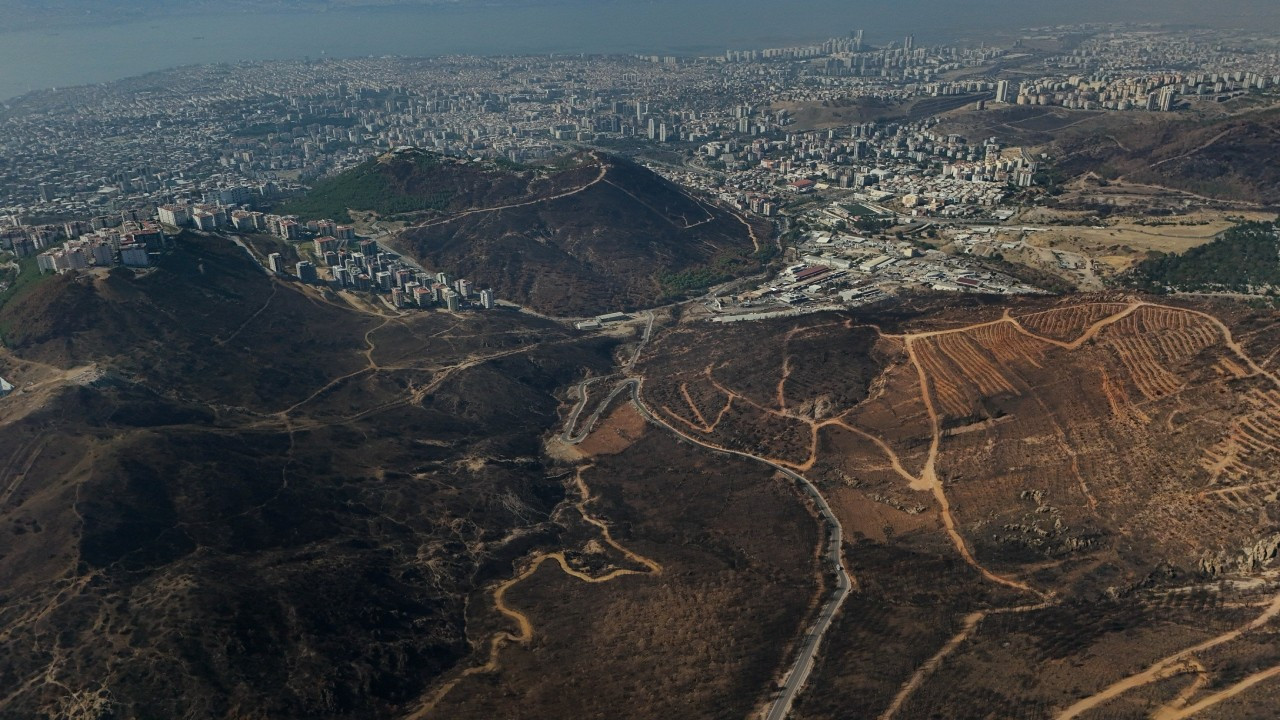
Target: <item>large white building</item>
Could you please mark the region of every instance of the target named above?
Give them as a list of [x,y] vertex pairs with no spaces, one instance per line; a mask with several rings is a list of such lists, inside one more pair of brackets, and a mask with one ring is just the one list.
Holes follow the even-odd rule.
[[189,207],[181,205],[163,205],[158,208],[158,216],[160,221],[165,224],[178,227],[185,226],[191,222],[191,216]]
[[1007,104],[1011,102],[1011,98],[1016,98],[1016,89],[1011,84],[1009,80],[998,80],[996,89],[995,100],[998,103]]
[[37,256],[37,267],[42,272],[65,272],[71,270],[82,270],[87,268],[89,264],[89,258],[86,252],[80,247],[68,248],[64,247],[48,251]]
[[205,210],[197,209],[192,213],[192,221],[197,230],[210,231],[217,229],[218,224],[215,215]]
[[120,255],[122,264],[129,267],[146,267],[150,265],[150,260],[145,246],[141,245],[123,245],[120,249]]

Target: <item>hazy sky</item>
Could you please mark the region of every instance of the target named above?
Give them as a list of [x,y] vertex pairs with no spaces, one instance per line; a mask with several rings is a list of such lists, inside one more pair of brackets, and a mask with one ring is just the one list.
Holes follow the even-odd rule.
[[[923,19],[940,12],[953,17],[957,9],[977,23],[1006,23],[1052,21],[1171,20],[1179,22],[1232,23],[1280,18],[1280,3],[1275,0],[847,0],[842,3],[848,9],[879,15],[889,10]],[[375,8],[417,6],[485,7],[506,6],[544,7],[571,4],[586,6],[624,4],[660,8],[669,4],[663,0],[640,2],[633,0],[0,0],[0,11],[7,19],[22,17],[87,21],[107,16],[229,11],[237,14],[248,9],[296,11],[307,9]],[[732,13],[743,4],[740,0],[686,0],[680,4]],[[782,15],[807,14],[815,3],[804,0],[776,0],[771,5]]]
[[[1280,29],[1280,0],[457,0],[445,6],[318,11],[313,8],[361,3],[388,4],[386,0],[143,0],[0,0],[0,15],[8,32],[0,31],[0,100],[43,87],[106,81],[185,64],[314,56],[485,54],[564,52],[700,54],[810,42],[864,27],[869,43],[887,42],[912,31],[921,43],[1008,33],[1030,25],[1122,21],[1196,23],[1250,28],[1255,30]],[[110,22],[111,9],[124,11],[117,22]]]

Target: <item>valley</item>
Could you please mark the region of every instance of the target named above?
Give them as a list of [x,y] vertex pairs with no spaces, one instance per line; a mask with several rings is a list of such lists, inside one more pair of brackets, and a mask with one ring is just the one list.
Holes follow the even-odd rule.
[[[54,278],[0,309],[6,327],[5,374],[20,390],[6,398],[2,509],[18,550],[0,556],[11,584],[0,620],[6,642],[44,650],[10,657],[0,669],[15,688],[0,700],[4,713],[231,713],[255,703],[274,716],[397,717],[733,717],[798,718],[951,716],[1130,717],[1153,705],[1162,717],[1227,717],[1269,705],[1280,656],[1268,648],[1277,604],[1274,463],[1280,447],[1280,380],[1272,366],[1280,336],[1273,310],[1119,293],[1059,297],[916,294],[861,308],[738,323],[715,323],[677,303],[640,313],[604,334],[516,310],[411,312],[262,272],[255,250],[218,236],[187,233],[145,274],[119,270]],[[275,656],[296,657],[288,669],[244,674]]]
[[[1246,546],[1268,515],[1275,497],[1259,498],[1249,511],[1208,506],[1197,479],[1178,496],[1173,486],[1159,491],[1164,502],[1187,508],[1193,515],[1172,521],[1161,507],[1134,505],[1132,482],[1114,486],[1100,464],[1105,456],[1133,457],[1097,446],[1108,430],[1041,416],[1064,399],[1044,400],[1061,381],[1044,384],[1033,377],[1045,367],[1094,369],[1097,398],[1110,412],[1094,419],[1125,438],[1150,423],[1157,437],[1190,422],[1183,402],[1166,421],[1160,401],[1213,386],[1234,386],[1244,409],[1252,406],[1253,383],[1276,391],[1277,380],[1220,319],[1199,309],[1120,298],[1017,308],[970,307],[968,313],[995,317],[959,327],[931,316],[938,308],[872,325],[839,317],[757,324],[751,335],[758,348],[760,325],[776,328],[782,358],[777,383],[758,383],[726,362],[724,374],[746,384],[724,383],[709,369],[674,370],[669,358],[684,356],[680,344],[715,327],[717,355],[732,357],[735,332],[712,325],[668,325],[630,376],[611,389],[608,381],[588,384],[598,405],[584,427],[577,425],[587,398],[575,402],[558,442],[602,443],[613,452],[658,429],[715,454],[748,458],[812,488],[839,552],[826,560],[829,601],[809,610],[808,645],[795,659],[805,677],[811,671],[804,658],[814,648],[817,668],[810,682],[784,680],[784,692],[761,706],[762,717],[796,717],[828,717],[831,704],[853,703],[882,718],[927,716],[936,705],[935,683],[948,688],[958,668],[970,667],[987,628],[1043,627],[1045,616],[1107,617],[1120,610],[1126,636],[1156,624],[1183,623],[1188,644],[1134,677],[1123,677],[1068,706],[1041,689],[991,687],[1008,713],[1069,717],[1106,705],[1194,663],[1202,680],[1167,698],[1161,718],[1208,711],[1272,677],[1278,657],[1224,691],[1208,692],[1210,671],[1198,658],[1220,663],[1244,650],[1236,640],[1266,641],[1278,586],[1265,579],[1231,600],[1191,593],[1172,605],[1184,577],[1196,577],[1217,548]],[[885,597],[885,571],[899,573],[919,565],[895,583],[927,582],[926,577],[948,576],[933,612],[950,613],[955,635],[937,637],[932,653],[893,673],[871,672],[867,660],[885,640],[852,611],[872,603],[899,623],[919,623],[923,600]],[[981,445],[1009,451],[1043,432],[1061,454],[1038,462],[1064,466],[1063,486],[1014,490],[1007,501],[996,498],[1013,481],[970,469],[969,448]],[[830,385],[815,379],[841,376],[801,365],[791,343],[804,336],[835,342],[849,335],[879,359],[880,372]],[[759,438],[788,438],[785,424],[805,424],[813,438],[808,454],[762,454]],[[1138,648],[1104,630],[1072,652],[1126,657]],[[1186,609],[1217,611],[1221,633],[1198,641]],[[1030,516],[1049,514],[1054,531],[1014,523],[1018,497],[1039,504]],[[1249,575],[1276,553],[1273,545],[1220,576]],[[893,436],[913,426],[873,424],[891,406],[893,418],[918,417],[918,437]],[[896,523],[881,530],[862,521],[868,505],[882,505]],[[1137,535],[1154,556],[1135,558],[1109,538]],[[983,717],[988,696],[970,708],[951,697],[944,706],[957,717]],[[981,418],[996,404],[1018,398],[1032,412]],[[1186,374],[1179,384],[1152,384],[1157,368]],[[516,712],[492,698],[483,705],[490,713]],[[932,497],[933,511],[907,501],[921,493]],[[1205,458],[1219,451],[1208,436],[1199,445]],[[1005,528],[992,536],[978,530],[985,526]],[[1265,690],[1247,702],[1269,703]],[[860,683],[850,687],[851,672],[860,672]],[[1095,585],[1099,575],[1119,584]],[[1035,529],[1040,541],[1021,535]]]
[[[845,149],[929,139],[929,157],[900,156],[904,165],[982,152],[991,162],[928,179],[938,187],[982,186],[961,204],[911,186],[913,173],[877,176],[903,194],[710,171],[716,146],[650,164],[585,146],[536,164],[399,147],[370,157],[264,212],[238,211],[243,227],[153,232],[143,265],[105,263],[22,275],[0,302],[0,374],[13,388],[0,402],[0,641],[0,717],[455,718],[700,718],[798,720],[1022,717],[1090,720],[1266,717],[1279,697],[1280,529],[1280,319],[1273,301],[1280,254],[1265,167],[1250,194],[1237,192],[1245,172],[1187,177],[1187,163],[1249,155],[1273,125],[1270,110],[1223,115],[1192,133],[1178,117],[1116,125],[1109,114],[1016,108],[969,113],[950,100],[901,105],[910,123],[918,105],[968,133],[1003,126],[1033,150],[866,122]],[[788,104],[812,128],[881,108],[881,104]],[[1111,127],[1113,148],[1086,133]]]

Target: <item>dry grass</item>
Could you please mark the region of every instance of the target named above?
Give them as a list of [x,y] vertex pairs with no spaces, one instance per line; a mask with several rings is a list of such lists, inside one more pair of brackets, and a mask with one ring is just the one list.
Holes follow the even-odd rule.
[[626,450],[642,436],[648,427],[646,422],[630,403],[620,403],[599,424],[592,434],[576,447],[586,457],[617,454]]

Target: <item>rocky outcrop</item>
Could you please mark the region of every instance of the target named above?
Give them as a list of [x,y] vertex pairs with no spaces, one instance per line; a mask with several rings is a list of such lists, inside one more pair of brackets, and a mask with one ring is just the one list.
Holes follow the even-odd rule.
[[1257,541],[1252,545],[1236,551],[1221,551],[1213,555],[1202,558],[1199,564],[1199,569],[1209,575],[1218,575],[1230,572],[1255,572],[1271,565],[1280,553],[1280,533],[1274,533]]

